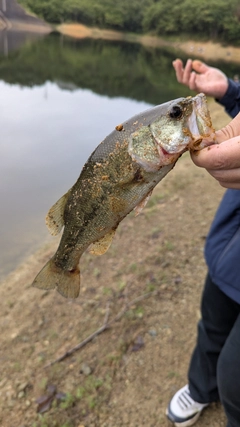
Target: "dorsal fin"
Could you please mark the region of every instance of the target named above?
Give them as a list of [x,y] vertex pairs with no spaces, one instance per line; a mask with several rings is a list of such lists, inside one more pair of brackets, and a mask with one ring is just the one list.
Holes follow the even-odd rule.
[[50,209],[47,214],[46,219],[45,219],[47,227],[49,231],[52,235],[56,235],[59,234],[64,225],[64,212],[65,208],[68,198],[70,190],[62,196]]

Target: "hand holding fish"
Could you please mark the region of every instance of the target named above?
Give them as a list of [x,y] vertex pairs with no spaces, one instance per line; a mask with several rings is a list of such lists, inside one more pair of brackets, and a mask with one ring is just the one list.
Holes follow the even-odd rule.
[[205,168],[219,183],[222,186],[226,188],[240,189],[240,112],[226,127],[216,132],[216,136],[218,144],[212,145],[202,150],[196,154],[192,153],[192,159],[197,166]]
[[182,60],[176,59],[173,64],[178,82],[183,84],[187,86],[192,90],[205,93],[207,95],[212,96],[219,99],[223,97],[226,92],[228,88],[228,80],[225,74],[220,70],[216,68],[211,67],[199,60],[194,60],[188,59],[184,68]]

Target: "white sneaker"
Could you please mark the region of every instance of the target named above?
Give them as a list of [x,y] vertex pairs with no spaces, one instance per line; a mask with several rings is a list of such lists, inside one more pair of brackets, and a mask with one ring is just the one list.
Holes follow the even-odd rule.
[[166,414],[169,420],[173,422],[176,427],[185,427],[193,425],[199,417],[202,411],[209,403],[202,404],[195,401],[191,398],[188,385],[186,385],[178,391],[173,397],[170,402],[166,411]]

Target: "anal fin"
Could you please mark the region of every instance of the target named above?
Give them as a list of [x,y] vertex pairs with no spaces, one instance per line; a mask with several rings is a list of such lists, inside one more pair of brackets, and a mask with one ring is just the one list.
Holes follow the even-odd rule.
[[101,255],[105,253],[109,248],[112,242],[116,230],[112,230],[100,239],[92,244],[90,246],[88,250],[91,254],[96,255]]

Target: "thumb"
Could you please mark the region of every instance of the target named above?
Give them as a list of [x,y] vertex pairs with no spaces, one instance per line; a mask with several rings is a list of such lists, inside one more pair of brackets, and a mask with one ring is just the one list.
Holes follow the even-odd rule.
[[216,139],[218,143],[220,143],[234,137],[239,136],[240,136],[240,113],[238,113],[238,115],[225,127],[220,130],[216,131]]
[[194,60],[192,63],[192,67],[196,72],[201,74],[206,72],[212,67],[210,67],[206,64],[203,62],[199,60]]

